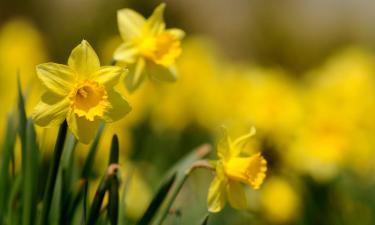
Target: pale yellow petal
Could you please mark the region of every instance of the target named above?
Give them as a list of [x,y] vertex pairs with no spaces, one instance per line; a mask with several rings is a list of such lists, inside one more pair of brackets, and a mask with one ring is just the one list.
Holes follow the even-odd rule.
[[125,83],[127,88],[129,92],[132,92],[137,89],[142,82],[145,78],[146,76],[145,65],[146,63],[144,59],[140,58],[139,58],[136,64],[129,66],[129,71],[125,78]]
[[108,91],[108,100],[111,106],[111,107],[105,114],[103,118],[106,122],[113,122],[118,120],[122,118],[128,113],[131,111],[131,108],[127,101],[121,96],[121,94],[116,91],[112,89],[113,90]]
[[164,31],[165,29],[165,25],[163,16],[166,4],[165,3],[161,3],[158,7],[157,6],[151,16],[147,19],[147,24],[148,28],[152,35],[157,35]]
[[36,124],[43,127],[49,127],[56,126],[62,123],[67,116],[68,112],[69,112],[70,102],[68,98],[59,99],[52,95],[49,98],[49,94],[45,94],[43,98],[44,100],[48,100],[50,102],[40,101],[34,109],[33,113],[32,114],[32,118],[35,124]]
[[207,200],[208,206],[208,210],[213,213],[221,211],[224,207],[226,202],[226,192],[225,194],[226,188],[226,181],[217,176],[216,175],[210,185],[208,192],[208,196]]
[[96,119],[97,120],[91,121],[88,120],[84,117],[79,117],[74,113],[70,113],[70,114],[67,121],[70,130],[74,135],[80,143],[86,144],[90,143],[93,139],[100,123],[100,120]]
[[250,132],[246,134],[239,137],[233,142],[231,150],[231,157],[235,157],[239,155],[244,147],[244,146],[250,139],[252,137],[256,134],[256,130],[255,127],[251,127]]
[[180,40],[184,38],[185,36],[185,32],[183,30],[176,28],[172,28],[168,29],[165,31],[171,34],[176,37],[176,38]]
[[129,9],[125,8],[127,9],[122,9],[117,11],[117,18],[119,31],[121,36],[125,42],[129,41],[135,37],[139,37],[141,34],[143,25],[145,24],[145,18],[141,15],[133,10]]
[[240,183],[235,181],[229,181],[227,187],[227,197],[228,201],[233,208],[238,209],[244,209],[247,207],[247,203],[246,194],[244,190],[244,186],[243,188]]
[[139,54],[139,53],[138,49],[134,47],[132,43],[123,43],[116,49],[113,56],[116,61],[124,62],[130,64],[135,63],[136,59],[136,58]]
[[226,160],[229,159],[230,155],[231,141],[226,128],[223,125],[221,128],[222,134],[217,143],[217,153],[219,158],[222,159]]
[[91,78],[98,82],[98,83],[103,85],[107,87],[107,88],[111,88],[117,84],[119,83],[121,76],[125,74],[127,70],[122,67],[116,66],[103,66],[93,74],[92,74]]
[[74,71],[67,66],[65,65],[53,63],[46,63],[42,64],[39,64],[36,68],[37,73],[38,77],[48,89],[50,91],[62,96],[66,96],[70,91],[74,85],[75,77]]
[[100,62],[98,57],[94,50],[89,43],[85,40],[83,40],[78,46],[73,49],[68,60],[68,65],[76,71],[78,76],[82,78],[84,78],[88,77],[93,73],[97,71],[100,67]]
[[166,67],[156,64],[152,62],[149,62],[147,65],[147,73],[150,77],[155,79],[159,81],[171,82],[175,82],[177,79],[177,74],[176,67],[174,66]]

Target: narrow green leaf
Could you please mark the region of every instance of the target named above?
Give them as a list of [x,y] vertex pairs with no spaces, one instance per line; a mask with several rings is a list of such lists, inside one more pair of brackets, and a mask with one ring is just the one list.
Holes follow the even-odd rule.
[[108,190],[110,183],[112,179],[117,173],[116,164],[118,164],[119,150],[119,148],[118,139],[116,135],[114,135],[112,141],[108,166],[106,173],[101,180],[101,181],[97,190],[96,191],[94,199],[91,206],[89,214],[87,224],[89,225],[95,225],[100,215],[100,211],[106,191]]
[[188,179],[192,165],[196,161],[202,158],[208,154],[211,149],[211,146],[207,144],[203,144],[184,157],[173,167],[172,167],[171,171],[176,171],[177,175],[176,180],[174,187],[170,192],[159,212],[153,224],[156,225],[161,225],[164,220],[168,214],[172,205],[178,194],[182,188],[186,180]]
[[49,210],[51,205],[52,198],[59,166],[61,157],[63,150],[67,132],[67,123],[65,120],[61,126],[60,125],[59,131],[54,150],[53,157],[48,176],[46,187],[46,189],[44,193],[43,202],[43,206],[41,216],[40,225],[47,225],[48,223]]
[[7,213],[8,207],[6,207],[8,202],[10,189],[11,185],[10,171],[9,170],[10,164],[14,150],[17,132],[15,123],[15,119],[12,114],[8,115],[7,124],[4,140],[4,145],[2,151],[3,156],[2,156],[0,164],[0,202],[0,224],[4,223],[5,216]]
[[204,220],[203,218],[201,225],[207,225],[208,224],[209,214],[207,214],[204,216]]
[[87,156],[85,161],[83,167],[81,174],[81,178],[87,180],[90,176],[94,162],[98,144],[104,128],[104,124],[101,124],[91,145]]
[[159,208],[160,206],[163,202],[171,188],[176,178],[176,173],[175,173],[161,185],[151,202],[149,206],[141,218],[138,222],[137,225],[144,225],[149,224],[152,219]]
[[38,153],[38,149],[36,141],[36,135],[34,127],[30,118],[27,122],[26,136],[26,152],[25,150],[26,158],[23,185],[23,190],[22,199],[23,197],[22,224],[25,225],[31,225],[35,224],[36,206],[36,198],[38,179],[37,174],[38,170],[38,162],[39,158]]
[[[117,170],[116,170],[113,175],[110,179],[109,188],[109,197],[108,210],[108,214],[111,224],[112,225],[116,225],[118,224],[119,202],[119,180],[117,174]],[[119,143],[117,135],[114,135],[112,139],[111,150],[110,154],[109,167],[113,164],[118,164],[119,160]]]

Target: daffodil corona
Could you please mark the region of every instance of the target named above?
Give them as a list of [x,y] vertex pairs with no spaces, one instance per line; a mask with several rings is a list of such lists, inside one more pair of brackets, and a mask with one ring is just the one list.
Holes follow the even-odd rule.
[[218,160],[214,162],[216,170],[216,174],[210,186],[208,196],[208,208],[210,212],[218,212],[224,208],[226,201],[228,201],[233,208],[240,209],[246,208],[247,205],[245,192],[241,183],[246,184],[257,190],[263,182],[267,168],[266,164],[266,160],[262,157],[260,153],[255,154],[249,157],[245,157],[241,156],[241,153],[243,146],[249,138],[255,134],[255,130],[253,127],[250,133],[240,137],[233,142],[232,142],[225,129],[223,129],[223,137],[219,140],[217,148],[218,156]]
[[109,122],[113,122],[121,118],[131,110],[130,106],[120,94],[115,91],[114,87],[119,81],[125,71],[122,67],[114,66],[100,66],[99,58],[87,41],[83,40],[72,52],[68,60],[68,65],[52,63],[45,63],[37,66],[37,74],[39,78],[48,89],[43,95],[41,100],[35,108],[32,116],[35,123],[40,126],[46,127],[60,124],[66,119],[69,127],[72,132],[81,143],[89,143],[95,134],[96,129],[101,121]]
[[179,29],[167,29],[163,19],[165,4],[161,4],[156,8],[151,16],[147,19],[131,9],[123,9],[118,11],[117,15],[119,30],[122,38],[124,42],[118,47],[114,54],[114,60],[123,62],[129,65],[129,73],[125,79],[128,90],[131,91],[135,90],[145,78],[147,75],[155,79],[163,81],[176,81],[175,59],[181,54],[180,40],[184,37],[184,32]]

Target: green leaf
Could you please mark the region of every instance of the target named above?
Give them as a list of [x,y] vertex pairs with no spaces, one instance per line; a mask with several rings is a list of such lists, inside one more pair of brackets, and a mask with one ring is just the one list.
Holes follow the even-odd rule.
[[36,206],[36,198],[37,190],[38,178],[37,174],[39,170],[38,166],[39,156],[38,146],[37,146],[35,129],[30,118],[27,122],[26,136],[26,144],[25,148],[26,160],[25,165],[23,185],[23,192],[22,199],[23,197],[22,224],[25,225],[31,225],[35,224]]
[[137,225],[144,225],[149,224],[154,216],[166,197],[171,188],[175,181],[176,177],[176,173],[175,173],[168,179],[164,181],[153,198],[149,206],[141,218],[138,222]]
[[[112,225],[117,225],[118,221],[119,205],[119,180],[117,175],[117,171],[115,171],[109,182],[109,197],[108,210],[108,214],[111,224]],[[111,149],[110,154],[109,167],[113,164],[118,164],[119,160],[119,143],[117,135],[114,135],[112,139]]]
[[4,224],[5,215],[10,208],[6,207],[8,202],[11,185],[11,179],[9,175],[9,170],[10,164],[14,150],[17,133],[15,122],[15,118],[14,118],[13,114],[9,114],[7,120],[7,125],[4,139],[4,145],[2,151],[3,155],[0,162],[0,196],[0,224]]
[[204,220],[203,218],[201,225],[207,225],[208,224],[209,214],[207,214],[204,216]]
[[169,172],[170,173],[174,171],[177,173],[176,181],[174,187],[170,192],[163,205],[158,213],[155,220],[154,225],[161,225],[171,208],[173,203],[188,177],[190,173],[192,165],[194,162],[204,157],[208,154],[212,147],[208,144],[203,144],[181,159]]
[[67,132],[67,123],[65,120],[61,126],[60,125],[59,131],[54,150],[53,157],[48,176],[46,187],[44,194],[43,201],[43,206],[41,216],[40,225],[46,225],[48,224],[48,220],[49,212],[51,204],[55,185],[61,157],[63,150]]

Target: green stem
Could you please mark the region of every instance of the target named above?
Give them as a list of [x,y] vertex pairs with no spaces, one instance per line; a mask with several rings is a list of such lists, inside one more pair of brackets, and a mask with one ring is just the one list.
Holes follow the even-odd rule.
[[44,193],[43,202],[43,206],[41,216],[40,225],[47,225],[48,223],[49,210],[51,205],[52,198],[59,166],[61,157],[63,151],[64,143],[66,137],[67,131],[67,123],[65,120],[61,126],[60,126],[58,135],[55,147],[54,152],[52,163],[49,172],[48,176],[46,189]]

